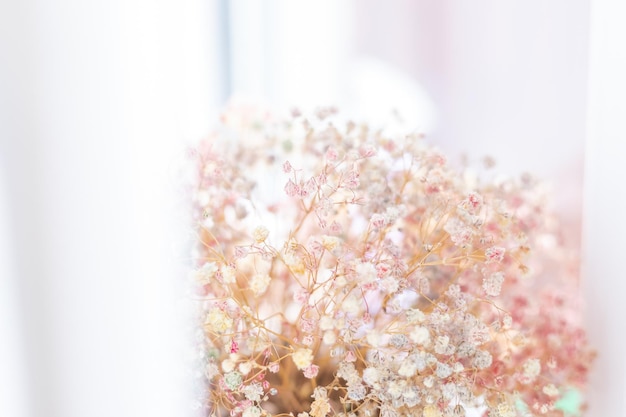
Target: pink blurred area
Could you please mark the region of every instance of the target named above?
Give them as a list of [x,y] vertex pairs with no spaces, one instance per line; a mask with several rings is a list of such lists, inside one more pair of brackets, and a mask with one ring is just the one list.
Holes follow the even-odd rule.
[[549,182],[571,239],[580,240],[582,202],[583,158],[586,128],[588,60],[589,56],[589,1],[499,2],[484,0],[469,2],[448,2],[400,0],[393,2],[394,7],[372,0],[356,2],[356,50],[359,55],[374,57],[409,75],[412,81],[420,84],[431,99],[437,117],[429,135],[455,162],[464,153],[475,166],[484,155],[496,158],[496,172],[511,175],[529,172]]
[[191,398],[197,388],[183,356],[194,356],[179,277],[187,266],[182,254],[187,233],[184,210],[174,206],[184,198],[171,180],[186,146],[207,134],[228,99],[251,101],[279,109],[334,104],[347,116],[385,125],[395,110],[403,120],[402,129],[423,131],[457,163],[463,152],[474,165],[487,155],[497,160],[496,171],[512,176],[529,170],[550,183],[573,246],[582,240],[584,285],[591,339],[601,353],[591,386],[589,415],[623,416],[626,344],[620,319],[625,313],[622,254],[626,204],[622,190],[626,134],[623,124],[626,90],[626,7],[612,0],[444,1],[288,0],[113,0],[105,3],[88,0],[0,2],[0,212],[0,378],[0,415],[17,417],[150,416],[156,417],[196,415]]

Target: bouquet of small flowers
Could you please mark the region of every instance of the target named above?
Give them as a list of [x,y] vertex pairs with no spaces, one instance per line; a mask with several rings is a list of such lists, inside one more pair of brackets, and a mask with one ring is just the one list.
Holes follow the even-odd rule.
[[332,108],[326,108],[307,118],[295,111],[283,120],[251,109],[233,109],[223,114],[221,127],[195,150],[196,180],[193,193],[197,238],[195,278],[201,298],[207,390],[206,408],[208,416],[388,417],[411,416],[435,417],[477,415],[496,417],[565,415],[558,403],[569,389],[583,389],[592,357],[581,322],[575,253],[564,245],[555,217],[546,209],[546,196],[541,184],[530,177],[482,183],[474,174],[451,168],[442,154],[427,144],[420,134],[399,134],[351,122],[341,123]]

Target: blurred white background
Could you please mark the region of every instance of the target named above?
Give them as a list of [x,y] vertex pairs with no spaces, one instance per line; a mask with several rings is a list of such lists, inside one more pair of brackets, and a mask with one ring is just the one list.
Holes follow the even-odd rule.
[[618,0],[446,1],[424,0],[362,1],[160,0],[29,0],[14,2],[0,2],[0,415],[21,417],[144,416],[156,417],[193,415],[193,380],[187,358],[191,344],[190,319],[185,313],[184,244],[188,227],[175,174],[185,147],[207,133],[227,99],[252,100],[278,109],[295,106],[307,109],[326,104],[338,105],[344,114],[384,124],[393,108],[399,111],[409,129],[423,130],[455,160],[464,151],[474,163],[487,154],[497,159],[500,173],[534,172],[552,183],[573,240],[583,235],[584,284],[592,341],[601,351],[592,380],[589,416],[625,416],[624,317],[621,251],[626,228],[623,186],[626,154],[626,101],[626,7]]

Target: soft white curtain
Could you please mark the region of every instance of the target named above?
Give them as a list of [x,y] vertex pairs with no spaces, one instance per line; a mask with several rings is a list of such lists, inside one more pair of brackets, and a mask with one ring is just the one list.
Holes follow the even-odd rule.
[[0,265],[2,297],[0,416],[84,417],[192,416],[188,363],[183,356],[192,323],[180,320],[183,299],[185,223],[179,211],[183,197],[175,185],[176,165],[183,157],[183,144],[206,133],[216,104],[212,99],[217,82],[212,54],[219,40],[211,31],[216,25],[213,4],[198,0],[167,1],[153,0],[113,0],[104,2],[77,0],[30,0],[0,4],[0,155],[2,247],[4,264]]
[[589,416],[626,416],[626,326],[623,319],[626,315],[624,267],[624,237],[626,233],[626,196],[624,189],[626,150],[626,47],[626,5],[623,1],[603,0],[593,0],[591,14],[591,35],[587,141],[586,149],[583,240],[584,244],[584,286],[587,303],[588,324],[591,340],[598,350],[598,356],[591,379]]

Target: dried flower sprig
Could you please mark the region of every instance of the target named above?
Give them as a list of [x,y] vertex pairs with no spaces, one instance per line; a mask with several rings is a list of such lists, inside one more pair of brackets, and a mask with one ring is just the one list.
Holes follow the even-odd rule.
[[415,134],[395,135],[373,130],[364,124],[337,124],[333,109],[324,109],[308,120],[296,112],[291,118],[274,120],[267,114],[239,109],[225,112],[220,130],[196,149],[197,181],[194,194],[198,238],[196,279],[200,287],[206,344],[207,411],[210,416],[355,416],[464,416],[470,408],[493,417],[525,415],[563,416],[556,402],[569,387],[583,388],[593,355],[580,322],[575,260],[561,242],[555,217],[545,210],[545,196],[539,184],[530,177],[482,184],[449,167],[444,156]]

